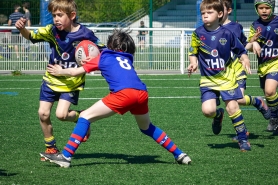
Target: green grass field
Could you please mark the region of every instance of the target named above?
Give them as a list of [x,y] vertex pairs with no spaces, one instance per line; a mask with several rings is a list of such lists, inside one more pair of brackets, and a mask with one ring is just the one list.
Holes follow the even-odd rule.
[[[151,139],[140,132],[133,117],[128,113],[122,116],[118,115],[91,124],[92,133],[89,141],[81,145],[74,156],[71,167],[67,169],[62,168],[52,163],[40,161],[39,153],[45,149],[37,112],[39,104],[39,89],[43,75],[26,75],[18,76],[0,75],[0,139],[1,143],[0,158],[0,185],[12,185],[93,184],[146,185],[155,184],[164,185],[181,184],[202,184],[206,185],[241,184],[259,185],[266,184],[278,184],[277,176],[277,139],[270,133],[265,131],[268,123],[254,107],[241,107],[246,125],[251,133],[250,140],[252,151],[243,153],[239,151],[238,144],[231,141],[235,133],[227,113],[225,113],[222,132],[216,136],[212,133],[211,126],[212,120],[204,117],[201,112],[200,94],[198,85],[199,81],[199,75],[194,75],[190,78],[185,75],[140,75],[141,79],[147,84],[149,92],[149,104],[151,120],[157,126],[164,130],[168,135],[184,152],[188,153],[192,160],[192,165],[184,166],[175,164],[173,156]],[[101,76],[87,76],[86,89],[80,93],[79,105],[71,108],[80,110],[88,107],[108,93],[108,86]],[[52,120],[58,147],[62,149],[66,143],[74,127],[74,123],[59,121],[55,116],[56,103],[52,111]],[[262,91],[259,87],[258,75],[250,75],[247,84],[246,94],[263,96]],[[222,101],[220,106],[225,106]]]

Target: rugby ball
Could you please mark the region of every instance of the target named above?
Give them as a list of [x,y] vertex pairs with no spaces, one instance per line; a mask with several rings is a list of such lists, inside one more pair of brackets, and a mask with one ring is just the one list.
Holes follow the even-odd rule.
[[81,61],[85,59],[89,56],[93,58],[99,55],[100,53],[99,49],[98,48],[92,41],[88,40],[83,40],[76,46],[75,53],[75,59],[79,66],[82,66]]

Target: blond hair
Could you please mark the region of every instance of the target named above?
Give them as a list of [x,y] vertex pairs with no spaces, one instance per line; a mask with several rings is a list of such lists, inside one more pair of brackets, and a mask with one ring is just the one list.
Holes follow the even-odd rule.
[[[75,1],[73,0],[51,0],[48,6],[48,11],[50,12],[54,12],[58,10],[65,12],[69,17],[72,12],[77,12],[77,5]],[[76,22],[76,18],[72,21]]]

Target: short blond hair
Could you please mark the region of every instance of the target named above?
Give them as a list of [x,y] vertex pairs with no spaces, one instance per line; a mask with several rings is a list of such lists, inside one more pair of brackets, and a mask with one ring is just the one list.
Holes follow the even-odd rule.
[[[54,11],[60,10],[64,12],[69,16],[72,12],[77,12],[77,5],[75,1],[73,0],[51,0],[48,6],[48,11],[51,12],[56,12]],[[72,21],[76,22],[76,18]]]

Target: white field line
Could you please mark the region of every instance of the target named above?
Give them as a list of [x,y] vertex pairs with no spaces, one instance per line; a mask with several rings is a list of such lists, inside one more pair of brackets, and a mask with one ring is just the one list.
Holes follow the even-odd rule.
[[[147,87],[147,89],[199,89],[199,87],[197,86],[187,86],[183,87]],[[40,87],[36,88],[18,88],[16,87],[12,88],[12,87],[10,88],[0,87],[0,90],[31,90],[40,89]],[[108,87],[86,87],[85,85],[85,90],[98,90],[107,89],[108,91]],[[260,88],[260,86],[247,86],[247,88]]]
[[[197,78],[187,78],[187,77],[183,79],[182,78],[174,79],[167,78],[165,79],[147,79],[141,78],[142,81],[198,81],[201,79]],[[39,81],[39,82],[43,80],[41,79],[17,79],[11,80],[13,79],[9,79],[7,80],[3,79],[1,80],[0,81],[1,82],[32,82],[32,81],[34,82]],[[86,81],[104,81],[104,79],[86,79]],[[246,80],[258,80],[258,78],[249,78]]]

